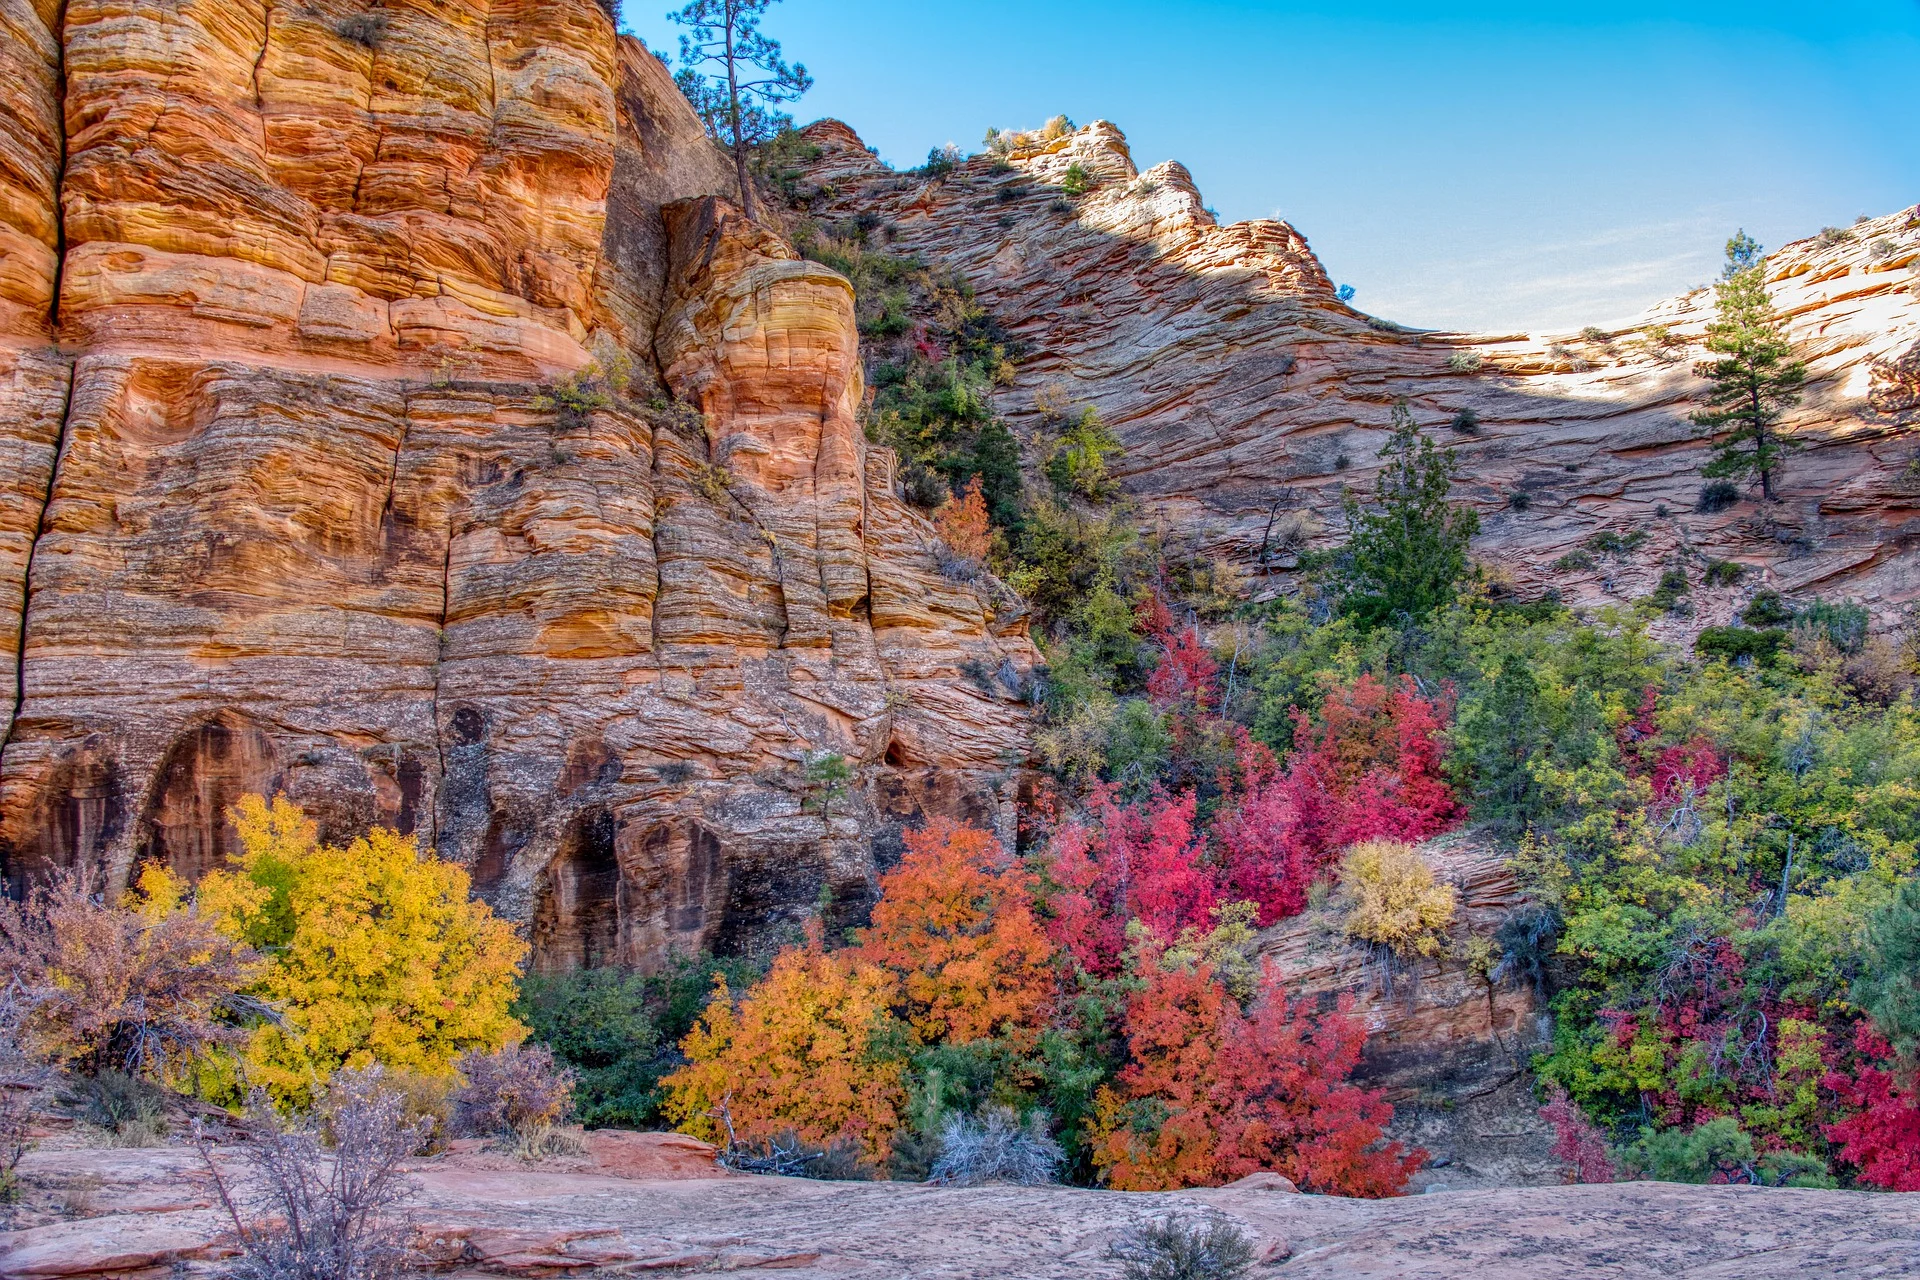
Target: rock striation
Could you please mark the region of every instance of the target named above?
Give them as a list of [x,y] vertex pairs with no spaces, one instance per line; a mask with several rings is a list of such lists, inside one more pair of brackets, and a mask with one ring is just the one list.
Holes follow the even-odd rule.
[[[1116,473],[1179,547],[1244,569],[1255,592],[1283,590],[1299,547],[1337,534],[1340,488],[1368,487],[1394,402],[1405,397],[1418,420],[1458,447],[1466,496],[1482,509],[1484,533],[1475,548],[1499,587],[1530,596],[1553,586],[1576,605],[1620,604],[1649,593],[1665,567],[1729,559],[1750,568],[1737,589],[1697,590],[1694,615],[1655,627],[1670,639],[1725,622],[1757,588],[1859,599],[1890,619],[1920,596],[1920,565],[1907,552],[1919,534],[1920,466],[1912,435],[1920,414],[1920,207],[1783,247],[1768,260],[1773,296],[1811,373],[1805,398],[1785,424],[1807,447],[1789,461],[1779,502],[1696,511],[1708,442],[1686,416],[1703,384],[1692,375],[1714,299],[1704,287],[1654,308],[1633,327],[1571,335],[1481,335],[1407,330],[1347,306],[1299,232],[1279,220],[1219,224],[1177,161],[1138,171],[1121,132],[1104,120],[1054,138],[1017,134],[1004,157],[976,156],[940,179],[888,171],[843,123],[823,120],[804,131],[820,152],[806,167],[812,215],[839,222],[865,215],[891,237],[890,248],[959,273],[1027,350],[998,406],[1033,450],[1043,446],[1037,395],[1096,407],[1126,447]],[[1648,534],[1629,554],[1567,557],[1607,531]],[[1062,191],[1073,164],[1092,186],[1077,198]]]
[[[938,569],[930,526],[893,496],[890,455],[868,447],[855,417],[863,392],[850,286],[733,209],[728,170],[659,62],[590,0],[478,0],[370,11],[356,5],[34,3],[0,6],[0,509],[0,632],[10,665],[0,777],[0,854],[14,883],[73,867],[120,884],[143,858],[198,875],[233,852],[225,807],[247,791],[286,791],[335,836],[390,822],[469,866],[479,892],[531,928],[537,966],[655,962],[674,947],[760,947],[825,895],[857,911],[904,824],[931,810],[1011,828],[1013,770],[1027,755],[1025,618],[991,582],[955,583]],[[834,754],[853,769],[840,788],[808,783],[807,765]]]

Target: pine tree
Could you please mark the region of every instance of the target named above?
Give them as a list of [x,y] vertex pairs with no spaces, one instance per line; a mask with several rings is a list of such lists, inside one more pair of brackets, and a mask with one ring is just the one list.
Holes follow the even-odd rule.
[[[747,162],[750,148],[770,140],[793,121],[777,107],[800,98],[814,83],[803,64],[786,64],[779,43],[760,32],[759,23],[773,0],[694,0],[668,17],[689,30],[680,39],[680,68],[675,81],[702,119],[710,136],[730,151],[735,163],[743,210],[750,221],[759,221]],[[710,65],[719,69],[711,74],[704,69]]]
[[1726,264],[1716,290],[1716,319],[1708,326],[1706,347],[1719,358],[1695,364],[1695,373],[1713,383],[1705,398],[1708,407],[1690,415],[1692,422],[1717,433],[1731,427],[1713,446],[1714,455],[1701,472],[1707,478],[1753,478],[1759,481],[1763,499],[1773,499],[1773,480],[1785,454],[1801,445],[1775,428],[1784,410],[1799,402],[1798,390],[1806,378],[1806,364],[1795,360],[1783,324],[1772,308],[1765,289],[1765,260],[1757,243],[1741,231],[1726,246]]
[[1391,439],[1380,452],[1384,465],[1376,481],[1374,509],[1366,509],[1350,491],[1344,499],[1349,538],[1342,610],[1371,627],[1399,618],[1418,618],[1449,602],[1468,571],[1467,547],[1480,528],[1476,511],[1447,502],[1457,464],[1451,449],[1438,449],[1420,429],[1403,399],[1393,407]]
[[1920,876],[1906,879],[1893,899],[1869,918],[1867,925],[1867,970],[1856,983],[1854,997],[1880,1031],[1909,1064],[1920,1063]]
[[1528,766],[1544,746],[1546,736],[1538,683],[1526,662],[1513,654],[1505,657],[1485,697],[1462,719],[1461,736],[1475,772],[1475,815],[1515,833],[1524,827],[1539,803],[1539,786]]

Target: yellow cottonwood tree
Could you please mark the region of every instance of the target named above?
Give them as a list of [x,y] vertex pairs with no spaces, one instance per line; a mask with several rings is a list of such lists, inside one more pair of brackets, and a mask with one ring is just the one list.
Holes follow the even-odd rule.
[[315,826],[288,800],[248,796],[231,812],[243,846],[237,871],[213,871],[198,889],[202,909],[219,917],[228,931],[260,948],[270,961],[253,993],[277,1009],[280,1018],[255,1030],[243,1053],[247,1077],[285,1103],[304,1104],[334,1070],[373,1063],[434,1075],[452,1074],[456,1057],[471,1048],[489,1052],[525,1037],[525,1028],[508,1012],[528,946],[484,903],[471,899],[465,869],[418,850],[413,838],[379,827],[344,848],[319,843]]

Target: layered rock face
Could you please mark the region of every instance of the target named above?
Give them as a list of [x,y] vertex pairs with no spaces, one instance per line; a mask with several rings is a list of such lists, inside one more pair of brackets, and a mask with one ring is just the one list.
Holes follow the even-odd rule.
[[[1368,487],[1394,402],[1405,397],[1418,420],[1458,448],[1465,494],[1484,514],[1477,556],[1522,595],[1556,587],[1572,604],[1620,603],[1648,593],[1665,567],[1727,558],[1752,568],[1737,588],[1697,590],[1695,615],[1656,627],[1675,637],[1727,619],[1759,587],[1860,599],[1890,617],[1920,594],[1920,566],[1905,552],[1919,534],[1920,469],[1910,435],[1920,416],[1920,209],[1869,221],[1845,233],[1787,245],[1768,260],[1774,298],[1811,373],[1806,395],[1784,424],[1807,448],[1788,460],[1777,503],[1746,501],[1716,512],[1695,512],[1709,443],[1686,416],[1704,385],[1691,371],[1714,301],[1704,288],[1655,309],[1634,329],[1564,338],[1412,332],[1345,306],[1302,236],[1281,221],[1217,224],[1184,168],[1173,161],[1139,173],[1118,130],[1102,121],[1048,141],[1024,134],[998,170],[983,156],[932,182],[885,171],[846,126],[828,120],[806,130],[822,153],[808,168],[823,217],[878,216],[892,246],[959,272],[1028,350],[999,408],[1039,448],[1038,393],[1097,407],[1127,448],[1116,473],[1178,544],[1248,571],[1253,591],[1281,589],[1302,541],[1337,536],[1339,489]],[[1648,534],[1630,554],[1593,556],[1590,570],[1555,563],[1604,531]],[[1095,185],[1079,199],[1060,190],[1075,163]],[[1472,410],[1471,433],[1450,429],[1462,410]]]
[[[589,1],[474,0],[422,9],[201,3],[0,7],[9,109],[0,112],[0,333],[0,592],[19,694],[0,763],[0,851],[15,882],[74,866],[120,881],[145,857],[196,876],[233,852],[224,809],[245,792],[285,790],[335,836],[391,822],[470,866],[479,892],[531,927],[538,966],[655,962],[672,948],[763,946],[825,893],[854,910],[905,824],[929,809],[1009,825],[1011,766],[1026,757],[1026,711],[1013,696],[1032,657],[1021,617],[998,614],[988,590],[941,577],[927,525],[892,497],[890,456],[867,448],[855,416],[863,393],[850,287],[732,209],[726,167],[659,63]],[[806,764],[832,753],[853,767],[843,793],[806,783]]]

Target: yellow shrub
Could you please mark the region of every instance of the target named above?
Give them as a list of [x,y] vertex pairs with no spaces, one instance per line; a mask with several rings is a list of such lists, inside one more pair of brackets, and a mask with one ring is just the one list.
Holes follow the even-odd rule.
[[1403,957],[1437,955],[1443,949],[1443,934],[1455,915],[1455,893],[1452,887],[1436,883],[1432,873],[1413,846],[1397,841],[1377,840],[1355,845],[1347,854],[1342,865],[1341,884],[1345,931],[1353,937],[1389,948]]
[[508,1012],[527,945],[487,905],[471,898],[466,870],[417,849],[413,838],[380,827],[344,848],[320,844],[313,825],[282,797],[269,806],[258,796],[244,798],[232,814],[243,845],[238,872],[216,871],[201,882],[200,901],[230,932],[262,947],[274,959],[253,991],[279,1011],[280,1021],[256,1029],[243,1053],[247,1077],[285,1103],[303,1104],[336,1069],[374,1064],[431,1075],[451,1075],[456,1057],[470,1049],[492,1051],[522,1038],[526,1030]]

